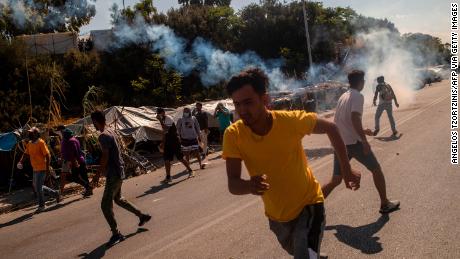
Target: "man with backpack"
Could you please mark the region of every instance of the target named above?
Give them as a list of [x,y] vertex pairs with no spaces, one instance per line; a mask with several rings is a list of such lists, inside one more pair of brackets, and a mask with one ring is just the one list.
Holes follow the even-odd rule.
[[397,100],[393,90],[391,86],[384,81],[384,76],[379,76],[377,79],[378,84],[375,92],[373,101],[373,105],[376,106],[377,95],[379,98],[379,104],[378,104],[375,116],[375,129],[372,135],[376,136],[380,129],[380,118],[383,112],[386,111],[388,116],[393,134],[393,136],[396,136],[398,132],[397,132],[395,123],[392,111],[392,102],[394,98],[396,107],[399,108],[399,104]]

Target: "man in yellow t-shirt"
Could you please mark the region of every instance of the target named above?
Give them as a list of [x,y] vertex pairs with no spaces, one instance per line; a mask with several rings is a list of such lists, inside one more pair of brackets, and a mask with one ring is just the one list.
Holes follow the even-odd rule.
[[[36,213],[42,212],[45,208],[44,191],[50,193],[55,196],[57,204],[60,202],[60,194],[58,190],[54,190],[44,185],[46,174],[50,172],[50,166],[51,158],[50,153],[43,139],[40,138],[39,128],[34,127],[29,130],[29,138],[31,140],[27,143],[26,148],[24,154],[29,156],[30,160],[33,170],[33,183],[35,190],[37,194],[38,202],[38,207]],[[22,166],[24,156],[23,156],[18,164],[18,168]]]
[[[274,232],[283,248],[295,258],[319,258],[321,238],[325,223],[324,200],[320,185],[313,175],[304,152],[301,141],[304,136],[312,133],[327,134],[338,156],[346,186],[353,189],[359,188],[360,174],[351,169],[347,156],[346,148],[335,124],[318,118],[316,114],[302,111],[270,111],[266,109],[269,99],[266,91],[268,84],[268,78],[261,70],[252,68],[244,71],[232,78],[227,85],[227,91],[233,100],[235,108],[241,119],[226,129],[224,136],[223,157],[226,161],[229,191],[236,195],[253,194],[261,196],[264,203],[265,213],[269,220],[270,229]],[[248,170],[251,179],[247,180],[241,178],[242,160]]]

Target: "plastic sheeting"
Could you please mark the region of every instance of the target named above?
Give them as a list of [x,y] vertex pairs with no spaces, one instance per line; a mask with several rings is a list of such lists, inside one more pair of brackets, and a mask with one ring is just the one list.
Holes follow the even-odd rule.
[[[134,138],[135,142],[140,142],[149,140],[156,141],[161,141],[162,137],[162,128],[160,123],[156,118],[156,111],[157,107],[151,106],[145,106],[137,108],[133,107],[114,106],[104,111],[106,119],[106,124],[118,131],[122,136]],[[81,134],[84,126],[89,132],[95,132],[90,116],[88,116],[70,125],[66,126],[77,134]],[[171,109],[165,108],[166,113],[174,117],[175,109]]]
[[15,146],[17,142],[17,140],[16,135],[12,132],[8,132],[10,133],[1,133],[0,136],[0,151],[11,151]]

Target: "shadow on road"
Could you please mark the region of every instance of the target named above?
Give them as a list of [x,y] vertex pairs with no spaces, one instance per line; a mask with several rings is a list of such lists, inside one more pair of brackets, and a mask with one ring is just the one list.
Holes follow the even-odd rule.
[[386,142],[399,140],[403,135],[404,134],[400,134],[398,135],[393,135],[386,137],[375,137],[376,140],[377,138],[377,140]]
[[[0,224],[0,229],[4,227],[10,226],[13,225],[32,219],[34,214],[36,213],[33,211],[19,217],[8,222]],[[61,208],[70,204],[81,200],[86,198],[80,198],[64,203],[62,202],[53,206],[48,207],[42,212],[40,214],[55,210]],[[33,209],[33,210],[37,209],[35,208]],[[31,209],[27,209],[30,211]]]
[[[142,194],[136,197],[136,198],[140,198],[148,195],[156,193],[164,189],[170,188],[171,187],[182,182],[187,180],[189,178],[185,178],[185,177],[178,181],[174,181],[173,183],[166,183],[162,182],[161,184],[156,186],[152,186],[150,190],[145,191],[144,194]],[[187,175],[187,177],[189,173],[186,170],[171,176],[173,180],[180,178]]]
[[[102,258],[105,254],[107,250],[111,248],[112,247],[107,246],[107,243],[105,243],[96,248],[92,251],[88,253],[83,253],[78,255],[78,257],[85,259],[95,259]],[[123,242],[127,239],[136,235],[140,233],[148,231],[148,229],[142,228],[138,228],[136,232],[129,234],[125,236],[125,240],[121,242]]]
[[8,222],[0,224],[0,228],[1,228],[17,224],[31,219],[34,214],[35,213],[31,212],[21,216]]
[[319,158],[332,154],[334,154],[334,152],[333,148],[327,147],[329,148],[323,148],[309,149],[305,149],[304,151],[308,158],[311,159]]
[[375,222],[362,226],[354,227],[343,225],[327,226],[325,230],[336,230],[335,235],[339,241],[352,247],[361,250],[362,253],[369,254],[375,254],[381,252],[383,249],[382,245],[379,241],[379,237],[373,235],[380,231],[383,227],[389,220],[388,214],[384,214]]

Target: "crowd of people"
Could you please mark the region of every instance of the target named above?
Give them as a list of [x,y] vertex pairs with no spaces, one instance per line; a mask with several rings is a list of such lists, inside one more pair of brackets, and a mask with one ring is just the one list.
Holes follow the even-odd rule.
[[[175,158],[184,165],[190,177],[195,177],[195,172],[191,167],[191,157],[197,158],[199,169],[206,169],[204,161],[208,153],[209,115],[218,119],[220,136],[223,141],[222,158],[226,160],[226,166],[229,192],[236,195],[254,194],[262,197],[270,229],[276,236],[283,249],[296,258],[319,258],[322,235],[325,225],[325,200],[342,181],[348,189],[359,190],[361,173],[351,167],[350,160],[354,158],[366,167],[372,174],[381,204],[378,212],[386,214],[399,209],[400,201],[388,199],[383,171],[365,136],[376,136],[379,131],[379,120],[383,110],[387,110],[394,136],[397,132],[392,113],[392,100],[399,106],[393,89],[379,76],[373,104],[379,96],[380,101],[375,118],[375,130],[365,129],[362,123],[364,97],[361,93],[365,84],[363,71],[355,70],[348,74],[350,89],[339,98],[333,122],[318,117],[316,113],[303,111],[274,111],[267,108],[270,100],[267,93],[268,79],[263,71],[254,68],[246,70],[231,78],[227,85],[227,92],[233,101],[236,113],[240,119],[233,123],[231,114],[223,104],[218,103],[213,116],[203,111],[201,103],[196,103],[195,109],[184,108],[182,117],[177,122],[161,108],[157,108],[157,117],[163,129],[161,148],[165,164],[165,184],[171,183],[171,164]],[[60,202],[60,195],[67,180],[77,183],[85,188],[84,196],[91,196],[93,192],[89,182],[83,153],[79,142],[68,128],[59,127],[58,132],[61,137],[61,150],[62,168],[60,189],[55,190],[43,185],[44,179],[52,170],[50,166],[50,152],[36,127],[29,130],[30,142],[26,145],[25,155],[29,156],[34,172],[33,183],[38,199],[38,213],[45,209],[44,192],[48,192]],[[119,232],[113,211],[113,202],[137,216],[141,227],[152,218],[120,195],[124,176],[124,164],[115,132],[107,126],[103,111],[94,111],[91,116],[94,126],[100,133],[98,141],[102,151],[99,173],[106,176],[106,183],[100,207],[113,234],[108,243],[112,245],[123,240],[124,236]],[[321,187],[309,165],[301,143],[304,136],[312,134],[327,134],[334,149],[334,167],[331,180]],[[243,161],[250,175],[249,181],[241,177]],[[17,167],[22,167],[22,157]]]

